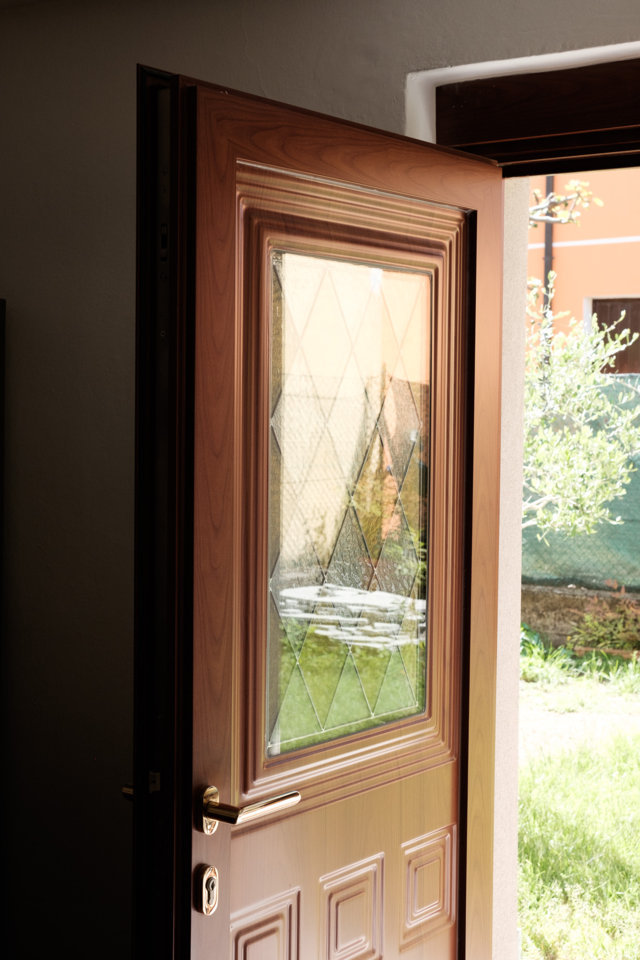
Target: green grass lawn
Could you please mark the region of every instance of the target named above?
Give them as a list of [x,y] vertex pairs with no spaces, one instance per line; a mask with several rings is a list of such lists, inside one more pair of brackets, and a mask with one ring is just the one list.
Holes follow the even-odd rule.
[[[595,737],[567,750],[540,752],[520,767],[519,910],[523,960],[640,960],[640,733],[625,732]],[[549,652],[523,645],[522,672],[528,698],[539,698],[542,708],[559,712],[596,709],[601,712],[608,696],[615,700],[618,714],[621,702],[635,703],[640,693],[640,670],[637,663],[625,663],[600,656],[582,662],[563,652]]]

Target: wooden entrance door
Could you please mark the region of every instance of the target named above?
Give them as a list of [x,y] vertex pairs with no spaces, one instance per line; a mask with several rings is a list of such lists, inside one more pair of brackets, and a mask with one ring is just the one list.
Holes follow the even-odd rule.
[[[470,928],[486,925],[490,896],[476,893],[487,871],[481,855],[490,837],[490,793],[469,794],[467,753],[468,663],[490,645],[495,603],[498,408],[500,175],[493,165],[208,85],[178,79],[171,88],[181,107],[174,131],[181,172],[173,209],[182,234],[175,256],[178,361],[173,368],[182,402],[178,428],[188,442],[174,447],[194,468],[177,465],[187,499],[193,482],[193,513],[177,508],[178,526],[192,522],[192,542],[183,530],[176,569],[191,571],[177,644],[192,648],[191,683],[183,682],[175,749],[191,766],[190,899],[190,956],[275,960],[453,959],[470,905],[475,911]],[[185,811],[175,800],[177,848],[186,837]],[[487,833],[469,836],[470,817]]]

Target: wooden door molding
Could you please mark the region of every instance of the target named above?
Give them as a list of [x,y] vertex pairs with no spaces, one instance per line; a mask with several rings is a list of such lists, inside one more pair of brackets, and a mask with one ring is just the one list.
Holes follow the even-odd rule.
[[523,176],[543,173],[640,165],[640,101],[637,93],[640,82],[640,58],[554,71],[486,78],[444,85],[436,88],[436,115],[437,143],[495,159],[503,167],[503,176]]
[[[244,571],[247,602],[246,659],[251,668],[243,672],[236,697],[239,738],[236,753],[245,759],[233,789],[248,801],[289,789],[303,789],[303,810],[335,796],[359,792],[447,761],[458,749],[459,726],[448,707],[461,666],[457,639],[462,632],[463,547],[462,530],[454,524],[464,504],[466,413],[468,403],[459,387],[465,383],[469,337],[464,278],[469,225],[463,213],[416,200],[340,186],[255,165],[237,164],[238,233],[244,236],[248,277],[261,292],[262,304],[248,282],[240,317],[246,380],[253,388],[245,403],[241,476],[250,487],[242,502],[252,505],[245,518]],[[345,738],[306,749],[305,754],[264,759],[265,727],[267,584],[269,370],[270,348],[268,332],[251,318],[269,315],[269,252],[280,247],[310,256],[342,258],[419,271],[429,276],[433,287],[432,350],[432,429],[434,440],[430,474],[439,478],[430,505],[430,555],[442,559],[432,569],[429,636],[445,637],[443,644],[429,646],[428,714],[395,723],[393,737],[388,725],[349,737],[351,748],[345,746]],[[330,204],[331,224],[322,213]],[[453,412],[451,424],[444,421]]]

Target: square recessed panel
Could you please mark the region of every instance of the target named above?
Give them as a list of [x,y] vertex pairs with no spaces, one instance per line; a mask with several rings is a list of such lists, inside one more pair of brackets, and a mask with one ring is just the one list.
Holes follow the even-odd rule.
[[[269,757],[422,713],[426,707],[426,637],[428,480],[430,440],[429,416],[432,283],[430,271],[274,249],[271,253],[271,379],[269,505],[270,618],[268,627],[266,737]],[[297,648],[289,642],[292,634],[303,637]]]
[[295,889],[252,906],[232,915],[231,926],[232,960],[299,960],[299,925],[300,891]]
[[404,864],[403,917],[401,945],[405,945],[422,939],[426,939],[438,930],[454,922],[455,917],[454,896],[455,883],[456,827],[452,825],[402,844]]
[[325,940],[325,960],[380,960],[382,954],[383,886],[383,854],[375,856],[340,869],[320,878],[322,905],[321,915],[325,918],[326,929]]

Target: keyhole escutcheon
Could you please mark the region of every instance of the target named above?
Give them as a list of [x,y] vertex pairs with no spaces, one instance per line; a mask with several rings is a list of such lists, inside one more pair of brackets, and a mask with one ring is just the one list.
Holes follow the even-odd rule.
[[218,904],[218,900],[219,878],[217,869],[212,866],[207,866],[202,869],[201,885],[201,907],[202,913],[206,916],[211,916],[217,908]]

